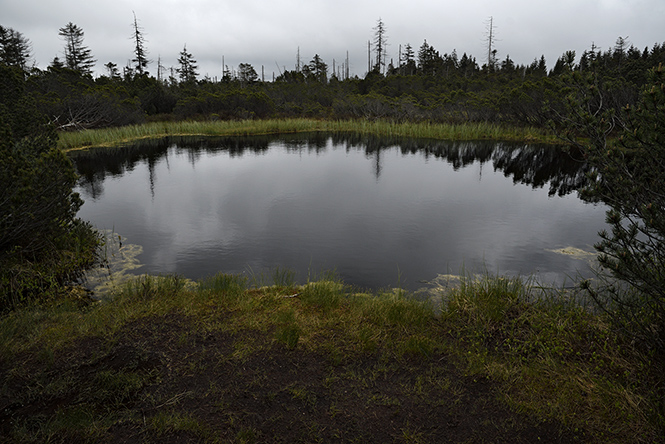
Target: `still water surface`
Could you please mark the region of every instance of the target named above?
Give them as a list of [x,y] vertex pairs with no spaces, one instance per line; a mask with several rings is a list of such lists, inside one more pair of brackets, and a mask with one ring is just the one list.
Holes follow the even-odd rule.
[[465,143],[400,140],[395,141],[352,136],[300,135],[295,136],[212,139],[170,139],[139,146],[78,153],[74,158],[81,179],[77,188],[85,202],[78,215],[99,228],[112,230],[129,243],[142,246],[137,274],[176,273],[195,280],[220,272],[234,273],[260,273],[280,267],[296,271],[299,282],[332,269],[347,283],[376,289],[399,284],[413,291],[442,275],[484,271],[535,276],[542,284],[563,283],[579,272],[587,275],[592,255],[592,246],[604,224],[604,206],[583,203],[574,191],[582,179],[584,165],[552,146],[541,147],[491,142]]

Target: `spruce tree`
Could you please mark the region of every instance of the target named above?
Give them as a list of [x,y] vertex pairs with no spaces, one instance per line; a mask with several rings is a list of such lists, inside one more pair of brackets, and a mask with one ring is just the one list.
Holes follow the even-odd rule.
[[197,63],[192,54],[187,52],[186,44],[180,53],[180,57],[178,58],[178,62],[181,67],[176,69],[179,75],[179,79],[181,83],[194,83],[198,74],[197,70],[198,68]]
[[323,83],[327,83],[327,76],[328,66],[321,58],[317,53],[309,64],[309,71],[314,80]]
[[25,71],[31,56],[31,46],[30,41],[19,32],[11,28],[0,26],[0,63],[3,63],[9,66],[15,66],[20,68]]
[[65,66],[70,69],[77,71],[83,74],[91,74],[96,61],[92,56],[91,50],[83,44],[84,34],[83,30],[78,26],[70,22],[59,30],[59,34],[65,42]]

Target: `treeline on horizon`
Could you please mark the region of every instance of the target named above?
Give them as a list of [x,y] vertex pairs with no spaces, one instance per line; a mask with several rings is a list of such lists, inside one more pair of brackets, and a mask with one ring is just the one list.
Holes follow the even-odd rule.
[[593,47],[577,58],[575,51],[565,51],[550,70],[543,55],[528,65],[517,65],[508,57],[500,61],[495,59],[496,51],[490,53],[482,67],[473,56],[464,54],[460,57],[454,52],[441,54],[425,41],[416,52],[410,45],[406,45],[396,66],[385,63],[381,50],[385,44],[379,27],[374,45],[376,55],[373,67],[363,78],[351,76],[343,69],[332,69],[316,54],[310,62],[282,72],[271,82],[262,81],[251,64],[241,63],[236,72],[226,69],[221,79],[198,78],[196,59],[185,48],[180,52],[179,67],[165,77],[160,63],[157,78],[149,74],[147,54],[137,21],[134,58],[121,74],[114,62],[104,65],[108,72],[95,78],[91,73],[95,62],[90,49],[84,46],[82,29],[71,23],[60,29],[60,35],[65,42],[65,60],[54,59],[46,70],[27,66],[31,56],[30,42],[18,31],[0,26],[0,63],[3,67],[1,92],[6,105],[24,95],[35,101],[43,115],[60,130],[73,130],[137,124],[152,120],[281,118],[302,117],[329,119],[386,119],[398,121],[465,122],[479,121],[543,127],[565,109],[565,98],[570,88],[575,88],[575,75],[591,76],[593,82],[603,86],[603,107],[617,110],[637,102],[640,90],[647,81],[648,70],[665,62],[665,42],[640,51],[620,36],[612,49],[601,51]]

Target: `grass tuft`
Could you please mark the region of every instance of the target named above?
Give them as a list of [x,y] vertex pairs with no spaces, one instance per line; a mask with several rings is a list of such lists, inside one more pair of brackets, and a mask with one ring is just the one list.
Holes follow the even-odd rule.
[[277,329],[275,334],[277,341],[284,344],[288,349],[295,349],[298,344],[301,333],[301,329],[296,320],[295,313],[293,310],[278,312],[276,319]]
[[334,280],[324,280],[326,281],[313,282],[306,285],[299,296],[304,305],[318,309],[325,313],[329,313],[340,306],[344,297],[345,286],[341,282]]
[[208,295],[221,297],[227,299],[235,299],[245,292],[247,285],[247,279],[245,276],[219,273],[211,277],[205,279],[200,282],[198,286],[198,291]]

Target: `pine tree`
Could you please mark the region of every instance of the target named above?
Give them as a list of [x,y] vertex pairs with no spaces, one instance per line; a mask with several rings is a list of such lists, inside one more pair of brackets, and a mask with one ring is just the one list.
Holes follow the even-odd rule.
[[[621,112],[602,109],[607,86],[591,73],[583,75],[576,73],[572,77],[580,86],[570,98],[571,107],[568,134],[585,134],[589,143],[576,143],[585,155],[594,172],[582,194],[583,199],[608,204],[606,220],[611,229],[599,233],[601,241],[594,246],[599,253],[598,262],[617,280],[628,284],[627,288],[609,281],[602,291],[593,290],[587,282],[585,286],[601,307],[613,315],[620,328],[628,333],[644,347],[656,353],[665,365],[665,194],[662,189],[665,182],[665,68],[661,65],[649,72],[649,81],[637,106],[625,106]],[[619,143],[613,143],[609,138],[617,128],[621,129]]]
[[314,80],[323,83],[327,83],[327,74],[328,66],[323,61],[318,54],[315,54],[314,58],[310,61],[309,66],[309,71]]
[[3,63],[9,66],[15,66],[20,68],[25,71],[31,56],[31,45],[28,39],[24,37],[21,33],[10,28],[0,26],[0,63]]
[[613,53],[613,58],[616,65],[617,73],[621,76],[622,66],[624,63],[627,54],[626,53],[629,43],[626,38],[619,36],[616,41]]
[[65,42],[65,66],[70,69],[77,71],[83,74],[91,74],[96,60],[92,57],[91,50],[83,44],[84,34],[83,30],[78,26],[70,22],[59,30],[59,34]]
[[107,70],[109,78],[112,79],[119,79],[120,77],[120,73],[118,69],[116,64],[112,62],[109,62],[104,65]]
[[49,66],[50,69],[55,71],[66,68],[65,67],[65,66],[62,62],[58,56],[54,57],[54,58]]
[[180,63],[180,68],[176,69],[179,75],[179,79],[181,83],[194,83],[198,75],[196,61],[193,57],[191,53],[187,53],[186,44],[183,49],[180,53],[180,57],[178,59],[179,65]]
[[400,67],[400,73],[404,75],[411,75],[415,74],[416,70],[415,57],[414,51],[411,45],[407,43],[405,46],[404,50],[401,54]]
[[442,60],[438,52],[434,48],[434,47],[428,44],[426,39],[419,49],[418,54],[418,68],[421,73],[428,75],[432,75],[436,74],[437,70],[442,64]]
[[258,75],[255,69],[251,64],[247,63],[240,63],[238,67],[238,80],[244,85],[253,83],[258,81]]

